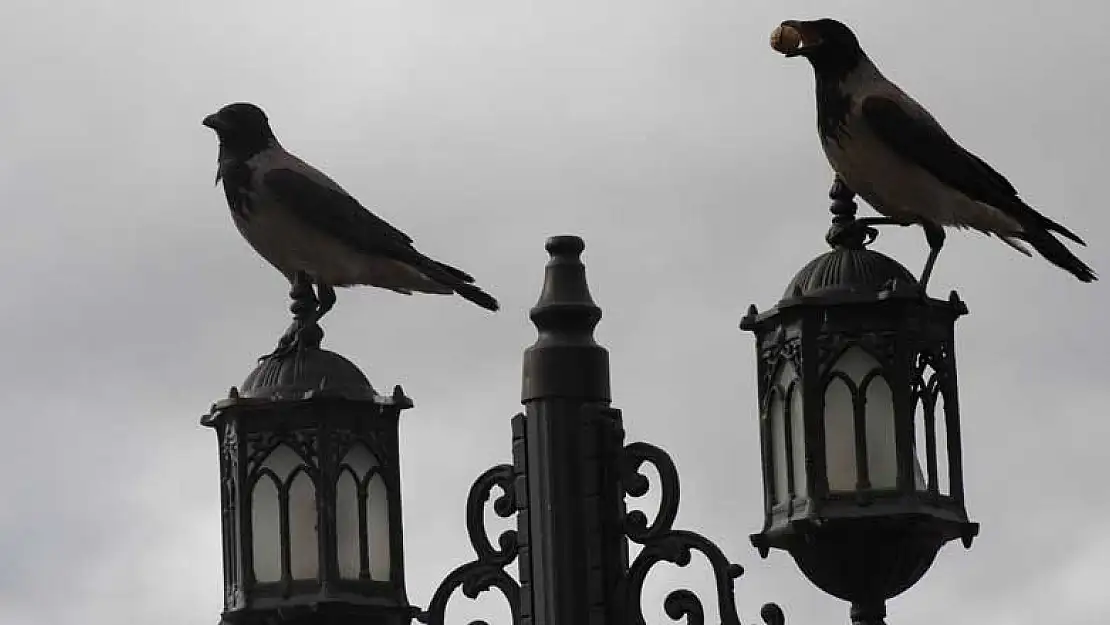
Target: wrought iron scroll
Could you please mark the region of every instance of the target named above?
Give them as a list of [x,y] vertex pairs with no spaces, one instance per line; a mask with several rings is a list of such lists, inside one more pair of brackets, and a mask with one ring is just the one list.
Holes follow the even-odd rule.
[[[690,563],[693,550],[704,555],[712,567],[716,583],[717,602],[722,625],[740,625],[735,603],[734,581],[743,574],[743,567],[730,562],[715,544],[699,534],[689,531],[672,529],[679,506],[679,482],[677,470],[671,458],[665,451],[649,443],[637,442],[625,446],[620,465],[622,487],[626,494],[633,497],[643,496],[650,489],[649,479],[640,471],[645,463],[652,465],[659,473],[660,505],[651,522],[643,512],[634,510],[626,514],[624,531],[630,540],[644,547],[632,563],[625,580],[624,601],[627,611],[626,622],[632,625],[646,625],[642,605],[643,585],[650,570],[659,562],[668,562],[683,568]],[[705,625],[704,605],[695,593],[687,589],[677,589],[666,595],[663,606],[667,616],[676,621],[685,618],[686,625]],[[774,603],[763,605],[761,616],[766,625],[785,625],[782,610]]]
[[[503,464],[487,470],[474,482],[467,497],[466,522],[469,537],[477,558],[453,570],[437,588],[427,610],[416,613],[417,620],[428,625],[443,625],[448,601],[456,590],[461,589],[464,596],[473,600],[483,593],[496,587],[505,597],[509,605],[513,623],[519,623],[520,603],[520,586],[504,569],[517,558],[518,551],[518,538],[516,530],[508,530],[500,534],[497,547],[493,546],[486,531],[484,520],[485,506],[495,487],[503,492],[494,501],[494,512],[504,519],[516,513],[513,465]],[[484,621],[472,621],[469,625],[486,625]]]

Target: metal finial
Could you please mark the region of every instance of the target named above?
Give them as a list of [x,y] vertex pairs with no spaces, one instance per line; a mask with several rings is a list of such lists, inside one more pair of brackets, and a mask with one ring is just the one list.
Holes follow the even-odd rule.
[[746,330],[754,329],[759,313],[758,309],[754,304],[750,304],[745,315],[740,322],[740,328]]
[[856,221],[857,205],[854,200],[856,194],[837,177],[830,190],[829,197],[832,201],[829,211],[833,214],[832,225],[826,235],[826,240],[829,245],[835,248],[856,249],[862,249],[877,237],[877,231],[870,227],[864,227]]
[[583,239],[574,235],[558,235],[549,237],[545,244],[545,248],[552,256],[567,255],[579,256],[584,250],[585,245]]
[[531,309],[530,316],[541,335],[541,342],[549,333],[558,333],[561,340],[569,340],[573,342],[593,342],[592,333],[601,318],[601,310],[595,303],[590,294],[585,275],[585,268],[579,257],[584,250],[584,243],[581,237],[566,235],[550,237],[544,246],[551,256],[546,266],[544,283],[538,303]]
[[293,300],[290,309],[294,318],[293,322],[280,339],[277,348],[271,353],[261,357],[260,360],[280,360],[293,355],[302,353],[306,349],[319,349],[324,334],[318,323],[321,312],[321,304],[312,287],[312,280],[306,272],[298,272],[294,277],[289,296]]
[[321,344],[324,333],[318,323],[317,314],[319,302],[309,280],[297,279],[294,283],[289,294],[293,301],[290,306],[290,310],[294,318],[294,325],[301,326],[297,337],[299,349],[319,348]]
[[854,220],[857,210],[857,206],[854,201],[855,193],[837,177],[829,192],[829,198],[833,201],[829,211],[834,215],[833,224],[843,224]]
[[539,335],[535,343],[526,350],[523,371],[523,401],[552,396],[569,397],[593,401],[600,400],[609,401],[608,352],[596,343],[593,332],[603,313],[591,297],[586,279],[585,268],[580,258],[585,246],[581,238],[570,235],[550,237],[545,246],[551,257],[546,265],[544,283],[539,300],[529,313]]

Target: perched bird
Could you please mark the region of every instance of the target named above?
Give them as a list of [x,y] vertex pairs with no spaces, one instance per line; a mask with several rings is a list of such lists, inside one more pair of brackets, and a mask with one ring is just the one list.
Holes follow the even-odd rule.
[[250,103],[233,103],[206,117],[202,124],[214,130],[220,139],[216,181],[222,183],[234,223],[249,244],[292,283],[310,279],[318,291],[317,320],[331,309],[335,302],[334,287],[369,285],[404,293],[457,294],[489,311],[499,309],[497,300],[473,284],[474,279],[465,272],[425,256],[414,248],[410,237],[366,209],[326,175],[285,150],[277,140],[262,109]]
[[776,28],[771,38],[772,47],[789,57],[802,56],[812,64],[816,79],[817,121],[820,141],[838,180],[887,218],[862,220],[872,224],[922,225],[931,249],[920,283],[924,291],[945,238],[944,227],[972,228],[995,236],[1029,257],[1027,243],[1049,261],[1087,283],[1097,279],[1095,273],[1052,234],[1057,233],[1081,245],[1086,243],[1071,231],[1026,204],[1005,177],[955,142],[925,108],[883,76],[863,50],[851,29],[836,20],[824,19],[813,21],[786,21]]

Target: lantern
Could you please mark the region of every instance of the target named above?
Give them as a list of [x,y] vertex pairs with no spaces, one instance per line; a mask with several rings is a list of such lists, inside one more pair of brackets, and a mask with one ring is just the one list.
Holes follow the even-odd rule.
[[286,356],[265,358],[238,389],[233,388],[228,399],[217,402],[201,422],[216,430],[220,447],[220,463],[225,600],[223,623],[249,625],[265,623],[408,624],[413,610],[406,599],[403,564],[397,430],[399,413],[413,404],[397,386],[391,396],[379,396],[358,368],[342,356],[319,348],[320,329],[313,322],[302,335],[315,338]]
[[927,298],[910,272],[896,261],[865,246],[865,238],[875,232],[854,222],[842,205],[833,209],[839,216],[829,237],[833,249],[810,262],[791,280],[780,303],[762,314],[751,306],[740,327],[756,334],[760,433],[765,507],[763,530],[751,539],[764,558],[772,548],[788,551],[804,574],[821,589],[851,603],[854,622],[882,623],[886,600],[911,587],[928,569],[943,543],[959,537],[968,547],[979,526],[968,521],[964,500],[954,335],[955,320],[968,311],[954,291],[947,301]]

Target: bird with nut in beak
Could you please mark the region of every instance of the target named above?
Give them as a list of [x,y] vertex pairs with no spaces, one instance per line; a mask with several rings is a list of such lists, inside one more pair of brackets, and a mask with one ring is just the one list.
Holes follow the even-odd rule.
[[883,76],[861,47],[856,35],[845,25],[831,18],[812,21],[785,21],[772,32],[771,47],[788,57],[803,57],[809,61],[816,76],[817,124],[820,142],[836,176],[834,189],[842,184],[886,217],[857,220],[860,227],[874,224],[921,225],[931,249],[919,284],[924,292],[945,237],[944,227],[971,228],[995,236],[1029,257],[1029,245],[1052,263],[1086,283],[1097,279],[1094,271],[1078,258],[1053,234],[1057,234],[1085,246],[1082,238],[1023,202],[1010,182],[985,162],[956,143],[925,108]]
[[[265,112],[251,103],[232,103],[203,119],[203,124],[217,132],[219,143],[217,183],[222,181],[227,203],[236,227],[251,247],[295,285],[309,283],[316,286],[317,306],[313,316],[315,322],[332,308],[336,300],[334,287],[370,285],[400,293],[457,294],[483,308],[496,312],[499,303],[476,285],[468,273],[432,259],[416,250],[410,237],[371,212],[325,174],[285,150],[275,137]],[[294,324],[271,356],[280,357],[300,346],[298,333],[302,327]]]

